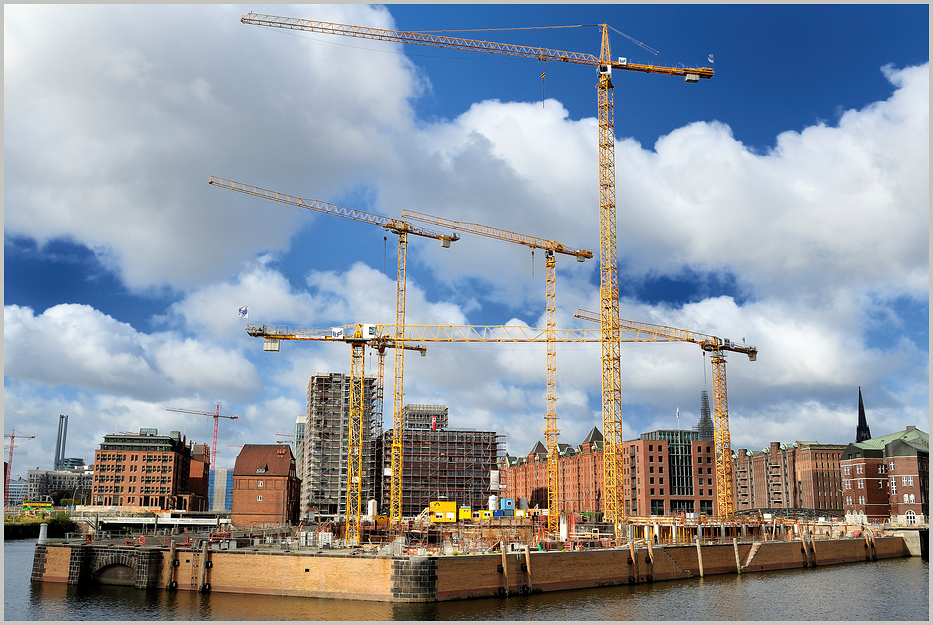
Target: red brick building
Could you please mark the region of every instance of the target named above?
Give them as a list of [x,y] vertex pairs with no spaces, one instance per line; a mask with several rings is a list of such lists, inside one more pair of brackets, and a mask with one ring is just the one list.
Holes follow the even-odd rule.
[[190,445],[191,451],[191,456],[189,478],[189,494],[179,496],[187,501],[185,509],[191,511],[206,511],[209,507],[209,489],[211,465],[211,454],[210,447],[206,444]]
[[908,426],[905,430],[855,443],[848,444],[842,454],[841,463],[844,504],[846,519],[852,522],[891,522],[903,524],[921,524],[929,521],[929,435],[919,430],[914,426]]
[[759,451],[738,449],[733,459],[733,470],[735,510],[808,510],[826,515],[841,514],[843,509],[842,484],[840,461],[845,445],[821,444],[815,441],[797,441],[792,444],[771,442],[769,447]]
[[283,525],[296,523],[298,519],[301,483],[297,476],[295,459],[289,445],[262,445],[246,444],[240,451],[233,470],[233,486],[231,520],[232,524],[239,527],[267,524]]
[[106,435],[103,442],[95,453],[91,505],[107,507],[122,507],[152,509],[174,509],[185,510],[192,500],[190,488],[191,449],[180,432],[174,431],[168,436],[159,436],[157,428],[141,428],[138,434],[116,434]]
[[715,455],[712,441],[699,440],[699,433],[694,430],[659,430],[642,434],[639,439],[623,442],[623,480],[625,491],[625,511],[627,516],[698,514],[713,514],[716,497]]

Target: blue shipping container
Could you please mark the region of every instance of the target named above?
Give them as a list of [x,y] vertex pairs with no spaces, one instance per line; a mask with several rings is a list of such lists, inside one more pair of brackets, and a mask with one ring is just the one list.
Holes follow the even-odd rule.
[[514,509],[514,499],[510,498],[501,498],[500,501],[500,510]]
[[493,517],[503,517],[504,515],[504,511],[502,510],[494,510],[493,513]]

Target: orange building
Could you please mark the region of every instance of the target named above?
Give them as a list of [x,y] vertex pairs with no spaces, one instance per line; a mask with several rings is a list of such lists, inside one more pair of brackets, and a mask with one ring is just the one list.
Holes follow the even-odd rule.
[[246,444],[240,451],[233,470],[233,485],[231,519],[232,524],[239,527],[266,524],[294,524],[298,520],[301,483],[297,476],[295,459],[289,445],[262,445]]

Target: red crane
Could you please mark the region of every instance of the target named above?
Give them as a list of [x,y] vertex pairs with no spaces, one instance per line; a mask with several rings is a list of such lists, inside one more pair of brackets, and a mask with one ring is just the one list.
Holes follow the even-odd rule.
[[[16,437],[15,427],[10,435],[4,435],[5,438],[10,438],[9,450],[10,450],[7,470],[4,481],[4,505],[8,505],[9,495],[9,491],[10,477],[13,471],[13,450],[15,446],[14,442]],[[34,435],[26,436],[21,434],[20,437],[29,439],[36,438]]]
[[215,412],[211,413],[197,410],[177,408],[167,408],[165,410],[177,412],[210,416],[214,417],[214,424],[213,439],[211,453],[211,466],[214,466],[216,455],[217,437],[219,418],[236,419],[239,417],[235,415],[229,416],[220,414],[220,406],[216,404]]

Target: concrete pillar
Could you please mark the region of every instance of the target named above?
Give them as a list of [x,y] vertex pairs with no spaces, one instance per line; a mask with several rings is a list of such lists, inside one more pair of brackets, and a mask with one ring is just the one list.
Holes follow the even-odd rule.
[[48,543],[48,524],[43,522],[40,526],[40,532],[37,544],[44,544]]
[[705,577],[704,574],[702,552],[699,537],[696,540],[696,546],[699,568],[699,573],[701,578]]

